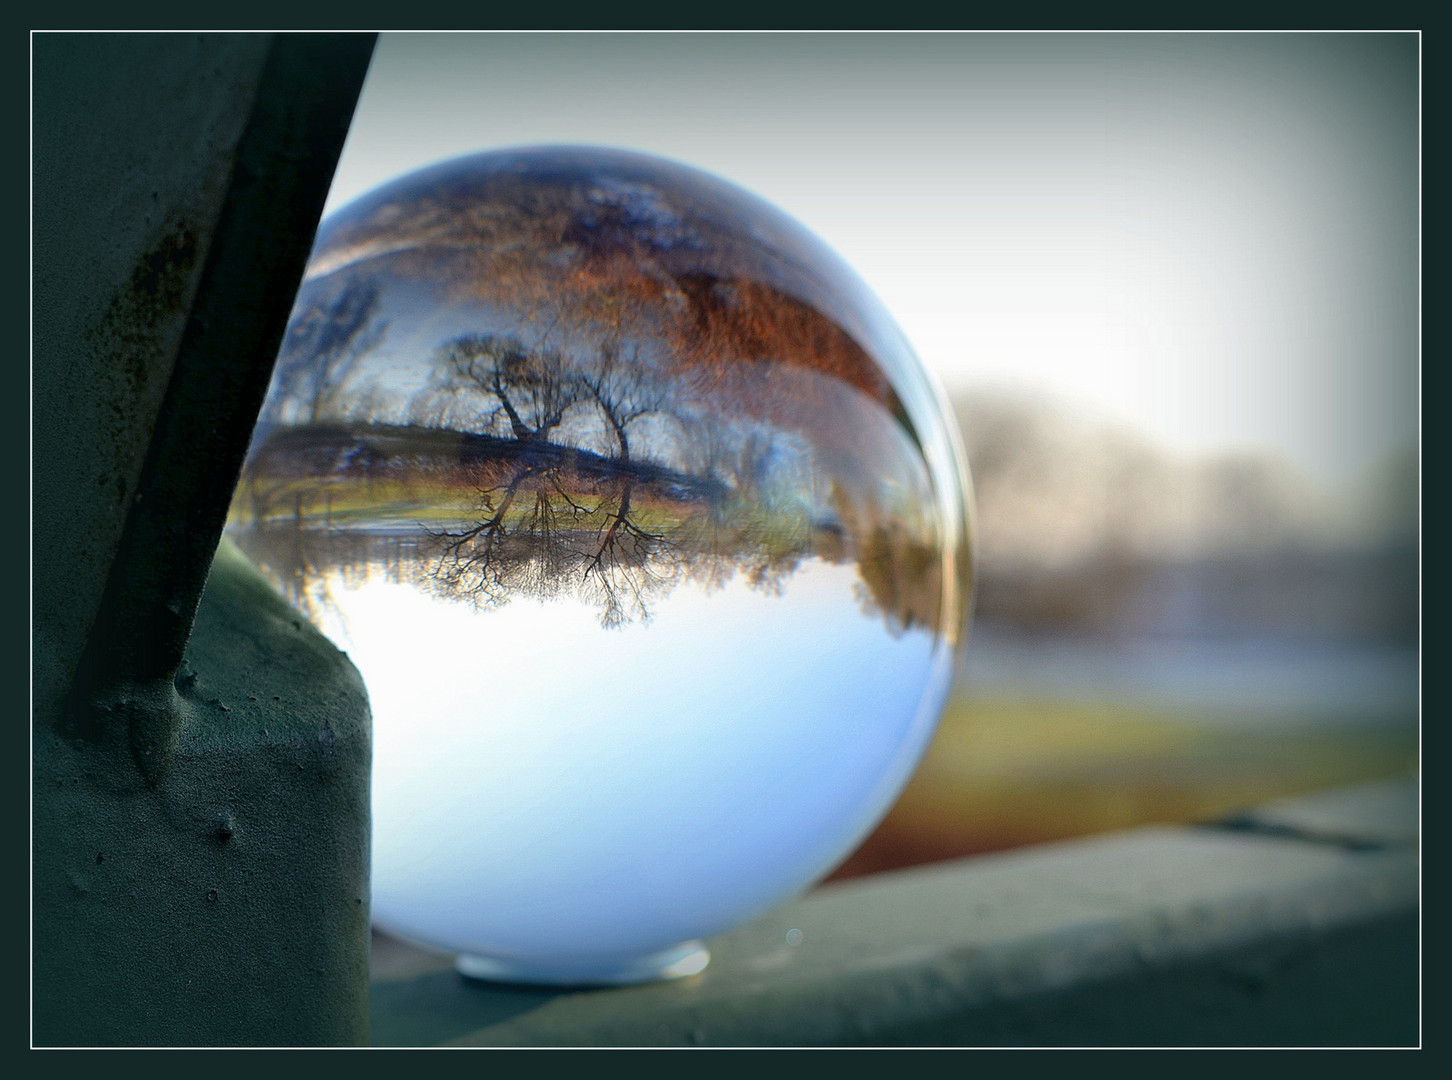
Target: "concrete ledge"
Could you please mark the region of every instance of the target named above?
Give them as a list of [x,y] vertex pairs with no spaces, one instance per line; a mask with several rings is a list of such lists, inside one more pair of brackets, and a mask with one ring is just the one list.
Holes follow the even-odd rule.
[[1415,1045],[1419,1038],[1419,885],[1414,784],[1398,783],[1276,804],[1221,827],[1145,829],[945,864],[827,886],[711,943],[713,964],[699,976],[669,984],[610,990],[552,991],[470,983],[452,972],[448,959],[377,942],[372,993],[372,1038],[375,1045],[577,1046],[1144,1045]]
[[1419,790],[1413,782],[1368,784],[1297,798],[1282,800],[1249,810],[1222,824],[1226,827],[1289,836],[1358,848],[1417,847],[1419,839]]

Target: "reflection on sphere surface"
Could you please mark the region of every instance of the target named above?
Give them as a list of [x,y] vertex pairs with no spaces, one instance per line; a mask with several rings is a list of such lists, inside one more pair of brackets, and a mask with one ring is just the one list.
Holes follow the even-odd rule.
[[896,326],[855,276],[811,235],[763,202],[705,173],[642,155],[586,148],[536,148],[466,157],[399,179],[332,215],[320,230],[232,508],[228,533],[357,664],[368,685],[375,721],[373,916],[384,929],[543,981],[611,981],[627,962],[722,930],[811,883],[847,854],[890,806],[932,734],[965,616],[969,566],[961,459],[942,408]]

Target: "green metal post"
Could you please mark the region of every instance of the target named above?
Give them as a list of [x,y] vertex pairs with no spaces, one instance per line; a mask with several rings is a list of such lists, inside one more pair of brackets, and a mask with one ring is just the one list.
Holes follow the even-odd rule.
[[366,695],[348,660],[298,619],[244,563],[224,552],[207,582],[228,504],[373,46],[373,35],[36,34],[32,39],[33,138],[32,1039],[36,1045],[338,1044],[366,1041],[369,726]]

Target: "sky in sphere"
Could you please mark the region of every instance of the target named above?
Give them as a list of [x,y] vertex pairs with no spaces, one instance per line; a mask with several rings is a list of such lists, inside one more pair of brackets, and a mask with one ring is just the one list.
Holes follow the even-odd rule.
[[980,387],[1048,396],[1076,410],[1135,428],[1174,452],[1273,452],[1332,484],[1357,480],[1418,441],[1420,354],[1420,37],[1413,33],[523,33],[382,34],[329,199],[329,210],[420,166],[479,150],[544,143],[588,143],[659,154],[713,172],[777,204],[837,250],[882,298],[950,394]]

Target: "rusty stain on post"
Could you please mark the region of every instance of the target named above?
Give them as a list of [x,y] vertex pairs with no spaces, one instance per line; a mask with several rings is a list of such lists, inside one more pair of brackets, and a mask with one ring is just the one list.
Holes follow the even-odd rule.
[[[78,677],[71,719],[78,733],[106,743],[124,738],[135,763],[152,783],[164,772],[187,702],[175,679],[233,490],[372,50],[372,35],[278,35],[269,51],[253,106],[237,149],[228,189],[207,251],[166,393]],[[185,301],[184,273],[199,253],[195,227],[182,220],[138,260],[125,290],[115,297],[97,333],[120,343]]]

